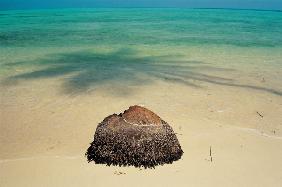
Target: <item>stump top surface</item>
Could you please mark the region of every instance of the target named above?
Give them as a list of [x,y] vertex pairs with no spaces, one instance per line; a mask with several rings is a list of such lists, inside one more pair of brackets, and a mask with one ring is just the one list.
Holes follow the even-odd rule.
[[161,125],[162,123],[162,119],[157,115],[153,112],[145,108],[140,106],[134,105],[135,106],[130,106],[129,109],[125,110],[124,113],[119,114],[119,116],[126,120],[126,122],[133,124],[142,125]]

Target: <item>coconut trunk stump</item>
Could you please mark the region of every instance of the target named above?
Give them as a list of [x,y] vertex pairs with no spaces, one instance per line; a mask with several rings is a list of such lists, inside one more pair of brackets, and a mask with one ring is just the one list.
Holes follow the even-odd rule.
[[89,162],[93,161],[97,164],[101,164],[125,166],[133,166],[138,167],[153,168],[158,165],[162,165],[167,163],[171,163],[181,158],[183,152],[176,136],[172,128],[156,114],[146,108],[138,106],[131,106],[129,109],[118,115],[114,114],[107,117],[98,125],[94,136],[94,140],[88,149],[86,155]]

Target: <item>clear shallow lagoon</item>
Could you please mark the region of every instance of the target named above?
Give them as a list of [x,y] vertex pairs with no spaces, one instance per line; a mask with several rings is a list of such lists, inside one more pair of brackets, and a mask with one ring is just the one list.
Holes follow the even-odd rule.
[[[234,10],[216,9],[60,9],[48,10],[0,11],[0,62],[2,67],[0,71],[5,80],[1,82],[12,84],[19,80],[29,80],[47,78],[59,78],[68,76],[63,86],[67,92],[88,90],[93,86],[101,85],[115,81],[122,81],[126,84],[137,84],[148,81],[147,78],[160,79],[182,83],[195,87],[200,86],[191,82],[195,80],[205,82],[217,84],[230,84],[240,73],[249,76],[256,73],[260,80],[270,75],[271,85],[262,88],[281,95],[281,88],[277,77],[281,71],[277,72],[282,66],[282,13],[277,11]],[[241,85],[246,85],[246,77],[241,81]],[[263,75],[262,70],[268,71],[269,75]],[[146,75],[140,80],[139,74]],[[252,82],[247,85],[252,86]]]

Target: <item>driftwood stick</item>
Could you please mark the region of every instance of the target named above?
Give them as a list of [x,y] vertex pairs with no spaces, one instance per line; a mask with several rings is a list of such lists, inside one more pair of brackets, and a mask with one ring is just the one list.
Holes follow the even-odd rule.
[[261,118],[265,117],[257,111],[256,112]]

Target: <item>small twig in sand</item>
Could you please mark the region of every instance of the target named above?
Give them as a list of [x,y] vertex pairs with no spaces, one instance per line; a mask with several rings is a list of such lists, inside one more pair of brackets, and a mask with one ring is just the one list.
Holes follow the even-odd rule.
[[214,161],[213,160],[212,153],[212,147],[210,146],[209,150],[209,154],[210,158],[208,160],[206,157],[205,161],[206,160],[210,162]]
[[212,150],[210,145],[210,160],[212,163]]
[[256,112],[261,118],[265,117],[257,111]]
[[113,173],[116,175],[123,175],[127,173],[123,172],[119,171],[120,172],[116,171]]
[[211,145],[210,147],[210,157],[212,153],[211,150]]

